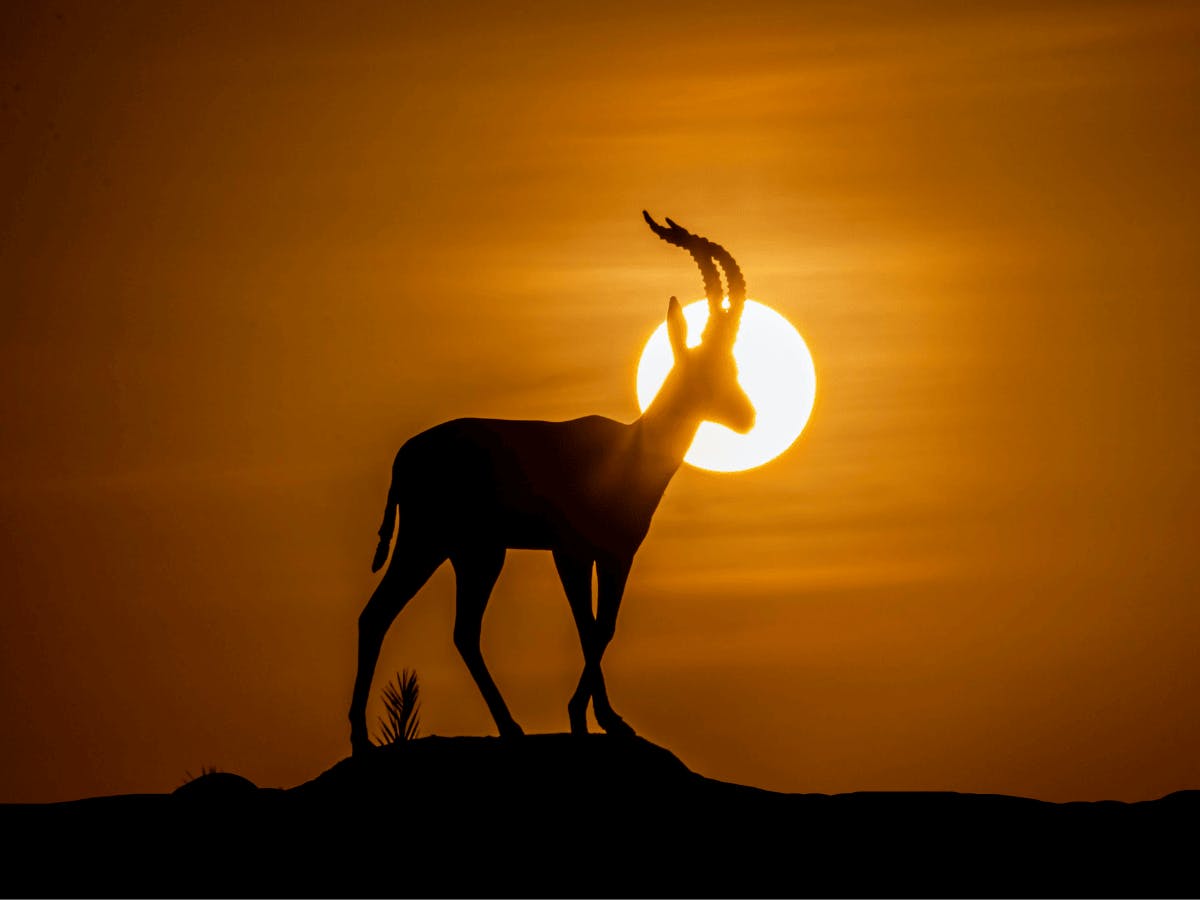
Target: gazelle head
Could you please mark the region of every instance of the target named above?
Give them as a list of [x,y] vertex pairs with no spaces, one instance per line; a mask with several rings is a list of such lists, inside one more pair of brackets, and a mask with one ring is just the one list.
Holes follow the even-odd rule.
[[[680,303],[673,295],[670,299],[667,315],[668,332],[674,357],[674,366],[663,387],[682,408],[701,419],[723,425],[739,433],[746,433],[755,425],[755,409],[740,384],[733,350],[746,297],[745,281],[734,259],[723,247],[702,237],[692,234],[667,217],[668,228],[660,225],[644,210],[643,215],[650,228],[664,241],[687,250],[700,268],[709,305],[709,315],[699,345],[693,348],[687,347],[687,326]],[[728,307],[724,302],[721,280],[716,267],[720,263],[728,288]]]

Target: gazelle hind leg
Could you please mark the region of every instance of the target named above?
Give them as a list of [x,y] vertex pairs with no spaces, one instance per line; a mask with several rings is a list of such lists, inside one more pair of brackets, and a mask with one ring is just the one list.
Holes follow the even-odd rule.
[[494,547],[477,547],[452,554],[451,561],[456,573],[456,602],[454,642],[483,697],[502,737],[522,736],[523,732],[511,715],[483,659],[480,646],[483,615],[493,588],[504,563],[506,553],[502,546]]
[[358,626],[358,665],[349,714],[352,749],[356,754],[372,748],[366,722],[366,710],[370,689],[384,636],[396,617],[445,559],[446,555],[428,546],[406,543],[402,534],[398,539],[391,563],[359,617]]

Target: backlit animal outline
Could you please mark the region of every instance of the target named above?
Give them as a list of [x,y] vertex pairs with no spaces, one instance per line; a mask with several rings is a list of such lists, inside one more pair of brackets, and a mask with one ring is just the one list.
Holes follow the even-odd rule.
[[[700,268],[710,312],[699,346],[687,347],[687,326],[678,299],[670,297],[666,321],[675,363],[655,399],[637,420],[627,424],[596,415],[560,422],[466,418],[444,422],[408,440],[395,455],[373,572],[387,562],[399,511],[399,529],[386,571],[358,619],[358,666],[349,713],[352,749],[357,753],[370,748],[365,709],[382,642],[395,617],[447,558],[457,575],[454,643],[478,687],[502,737],[522,735],[485,664],[480,647],[483,614],[509,548],[550,550],[569,603],[583,649],[584,669],[567,707],[572,733],[587,734],[586,710],[591,702],[598,725],[607,733],[632,734],[634,730],[611,708],[600,663],[612,639],[628,573],[665,490],[703,421],[715,421],[743,434],[753,427],[756,411],[740,385],[733,350],[746,297],[745,281],[735,261],[724,248],[668,220],[665,228],[643,212],[647,224],[662,240],[688,251]],[[728,285],[728,305],[724,301],[718,263]],[[598,580],[594,614],[592,595],[593,566]]]

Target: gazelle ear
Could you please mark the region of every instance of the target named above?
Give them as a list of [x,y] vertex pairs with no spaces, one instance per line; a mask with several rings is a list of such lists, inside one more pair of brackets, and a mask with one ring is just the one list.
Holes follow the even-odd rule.
[[681,359],[687,347],[687,324],[680,303],[673,295],[670,299],[667,316],[668,333],[671,347],[676,361]]

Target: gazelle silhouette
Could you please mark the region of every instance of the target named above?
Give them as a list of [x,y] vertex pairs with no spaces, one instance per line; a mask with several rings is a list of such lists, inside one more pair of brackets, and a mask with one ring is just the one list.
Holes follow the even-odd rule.
[[[358,669],[349,713],[352,749],[357,753],[371,747],[364,713],[383,637],[399,612],[447,558],[457,575],[454,642],[482,694],[502,736],[522,735],[486,666],[480,648],[482,617],[509,548],[550,550],[578,629],[586,664],[568,707],[571,732],[586,734],[589,700],[599,725],[608,733],[634,733],[609,702],[601,668],[602,656],[612,639],[627,576],[662,496],[703,420],[716,422],[743,433],[753,426],[756,412],[738,381],[733,349],[746,296],[745,282],[732,256],[719,245],[691,233],[669,219],[665,228],[642,212],[652,231],[665,241],[688,251],[701,269],[710,314],[699,347],[687,348],[686,323],[678,300],[671,296],[666,317],[675,364],[653,403],[629,425],[596,415],[562,422],[462,419],[442,423],[408,440],[396,455],[372,571],[378,571],[387,559],[400,508],[400,527],[390,564],[359,618]],[[728,308],[724,308],[718,262],[728,285]],[[598,582],[595,614],[592,599],[593,565]]]

